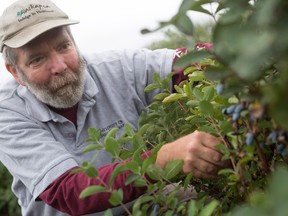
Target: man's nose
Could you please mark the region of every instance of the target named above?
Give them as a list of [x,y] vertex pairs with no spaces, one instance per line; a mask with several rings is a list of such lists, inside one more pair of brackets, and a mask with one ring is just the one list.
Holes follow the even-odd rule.
[[53,54],[55,55],[51,55],[50,60],[50,69],[51,73],[56,75],[66,71],[67,67],[67,66],[63,57],[64,56],[62,56],[58,54]]

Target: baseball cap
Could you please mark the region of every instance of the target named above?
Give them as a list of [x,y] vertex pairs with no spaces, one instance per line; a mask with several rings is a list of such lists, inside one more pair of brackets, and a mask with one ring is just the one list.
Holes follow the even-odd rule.
[[0,52],[2,53],[4,45],[14,48],[18,48],[24,45],[41,34],[53,28],[60,26],[75,24],[79,23],[79,21],[69,19],[68,15],[65,13],[50,0],[18,0],[4,10],[3,14],[0,17]]

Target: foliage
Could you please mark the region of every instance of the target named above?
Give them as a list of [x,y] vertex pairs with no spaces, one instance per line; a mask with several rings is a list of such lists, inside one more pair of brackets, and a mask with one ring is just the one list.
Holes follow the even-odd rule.
[[17,202],[17,198],[15,196],[12,192],[10,186],[11,188],[12,181],[12,177],[11,175],[5,167],[0,162],[0,174],[1,178],[0,191],[1,196],[0,197],[0,215],[20,215],[20,207]]
[[[260,0],[256,1],[210,0],[183,0],[177,14],[168,21],[160,23],[160,27],[152,31],[147,29],[143,32],[153,32],[172,24],[189,36],[194,35],[195,27],[186,12],[193,11],[209,14],[217,20],[212,37],[214,48],[210,50],[192,51],[178,61],[176,67],[186,68],[185,73],[190,78],[174,88],[176,92],[169,92],[168,83],[172,74],[162,81],[156,73],[154,79],[155,83],[147,86],[146,91],[151,91],[156,88],[161,88],[163,92],[155,96],[155,100],[149,107],[149,111],[142,115],[139,122],[139,130],[134,131],[129,125],[125,125],[125,132],[117,138],[115,129],[107,135],[102,146],[99,140],[97,129],[90,129],[92,145],[88,150],[101,148],[111,153],[116,159],[123,160],[129,157],[133,158],[125,165],[119,166],[112,175],[111,183],[116,175],[128,169],[132,172],[126,183],[132,183],[136,186],[146,186],[148,193],[137,200],[132,209],[126,212],[132,215],[235,215],[287,215],[287,189],[286,182],[288,178],[287,169],[287,140],[288,118],[287,107],[288,61],[288,41],[286,41],[288,16],[288,3],[284,0]],[[213,181],[197,179],[192,175],[184,176],[180,173],[181,161],[172,161],[164,170],[153,165],[157,151],[162,145],[195,130],[205,131],[220,137],[223,143],[217,146],[223,154],[223,159],[231,160],[231,168],[220,170],[218,179]],[[103,190],[111,192],[110,203],[122,206],[122,190],[112,191],[111,184],[102,188],[88,188],[80,195],[84,197]],[[177,192],[182,188],[186,191],[197,191],[197,198],[180,199]],[[92,177],[97,178],[97,171],[86,164],[82,169]],[[141,154],[153,146],[152,157],[142,158]],[[165,191],[166,185],[174,182],[178,183],[171,192]],[[212,3],[215,10],[211,12],[201,6]],[[128,150],[123,147],[126,142],[131,142],[132,149]],[[155,181],[147,181],[147,175]],[[92,168],[94,174],[89,174]]]
[[164,38],[158,41],[155,41],[146,47],[153,50],[155,49],[164,48],[176,49],[182,47],[194,47],[197,43],[201,43],[206,42],[204,43],[211,42],[211,36],[212,30],[214,26],[214,24],[212,23],[205,23],[205,25],[196,25],[195,28],[195,32],[192,37],[188,37],[183,33],[176,30],[168,29],[168,30],[164,32]]

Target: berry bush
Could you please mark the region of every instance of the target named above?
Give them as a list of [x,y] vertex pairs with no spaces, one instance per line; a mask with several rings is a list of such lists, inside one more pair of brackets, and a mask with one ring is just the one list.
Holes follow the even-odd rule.
[[[168,25],[173,25],[189,37],[195,35],[193,21],[188,17],[191,10],[211,15],[216,20],[212,36],[213,49],[194,50],[191,46],[189,53],[181,57],[176,64],[176,68],[186,68],[184,72],[189,78],[176,87],[173,93],[168,88],[172,73],[163,80],[155,73],[153,84],[147,86],[146,91],[152,91],[158,88],[162,89],[161,93],[155,96],[154,101],[142,115],[139,121],[139,130],[134,130],[130,125],[125,125],[123,134],[117,134],[118,128],[112,129],[101,143],[99,130],[90,128],[89,132],[91,145],[85,151],[104,149],[110,153],[118,160],[133,159],[126,164],[117,168],[111,178],[111,183],[116,175],[127,169],[133,171],[126,183],[147,187],[147,194],[138,199],[131,209],[126,209],[128,215],[199,215],[203,216],[216,215],[253,216],[258,215],[288,215],[287,200],[288,189],[287,185],[288,175],[287,163],[288,159],[287,141],[288,119],[288,102],[287,98],[288,74],[288,42],[286,38],[288,33],[288,2],[284,0],[236,0],[197,0],[183,0],[177,14],[166,22],[161,22],[158,29],[142,31],[146,33],[156,31]],[[217,146],[223,154],[223,159],[231,160],[231,167],[218,171],[219,179],[205,180],[194,178],[193,173],[185,176],[180,173],[182,161],[172,161],[163,170],[153,165],[158,149],[163,145],[195,130],[205,131],[221,138],[223,142]],[[82,192],[81,197],[85,197],[98,192],[111,192],[110,202],[114,205],[122,205],[122,190],[114,190],[108,185],[96,187],[89,187]],[[86,161],[80,170],[86,172],[90,177],[97,178],[97,169]],[[140,155],[151,147],[155,148],[151,157],[142,159]],[[127,142],[131,144],[131,150],[124,148]],[[153,179],[152,183],[146,179],[147,175]],[[173,185],[172,190],[167,190],[167,185]],[[107,210],[106,215],[111,215],[111,211]],[[207,6],[211,6],[212,10],[206,10]],[[181,189],[183,196],[178,196]]]

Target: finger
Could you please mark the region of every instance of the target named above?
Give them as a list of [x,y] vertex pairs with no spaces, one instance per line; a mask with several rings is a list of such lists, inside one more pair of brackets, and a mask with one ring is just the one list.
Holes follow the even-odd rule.
[[196,168],[194,168],[191,172],[193,176],[197,178],[210,179],[215,179],[217,176],[217,174],[213,174],[205,172],[203,172],[203,171]]
[[208,133],[199,131],[194,131],[193,134],[193,139],[198,140],[200,141],[202,145],[206,147],[214,150],[221,153],[217,148],[216,145],[222,143],[222,142],[221,138],[217,137],[214,136]]
[[223,154],[213,149],[209,148],[205,146],[200,150],[202,152],[197,156],[200,157],[198,158],[208,163],[212,164],[220,168],[226,167],[226,162],[222,160],[222,158]]
[[197,173],[200,172],[203,174],[212,175],[216,175],[219,169],[220,171],[221,167],[212,163],[206,161],[202,159],[198,158],[199,159],[191,160],[187,160],[184,164],[182,168],[184,173],[190,173],[196,170],[197,170]]

